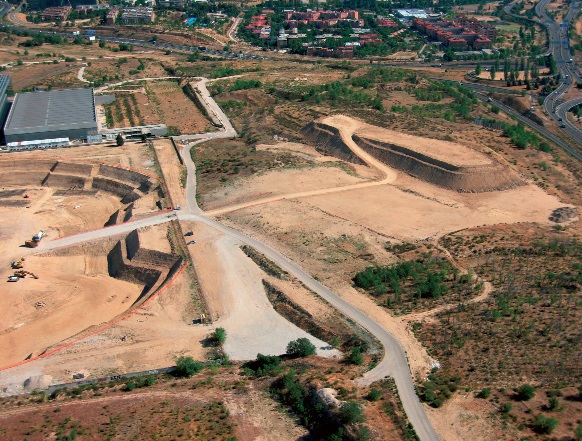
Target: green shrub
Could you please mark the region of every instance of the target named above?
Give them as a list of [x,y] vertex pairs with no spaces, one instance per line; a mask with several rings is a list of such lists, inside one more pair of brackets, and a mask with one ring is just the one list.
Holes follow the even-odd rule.
[[175,374],[180,377],[190,377],[195,374],[201,371],[204,366],[202,362],[196,361],[191,357],[187,356],[180,356],[176,361],[176,369]]
[[375,388],[372,388],[366,397],[369,401],[378,401],[381,397],[382,394],[380,390]]
[[532,386],[528,384],[524,384],[515,390],[516,394],[516,398],[521,401],[527,401],[531,399],[535,396],[535,388]]
[[348,401],[341,406],[340,413],[340,417],[341,421],[345,424],[355,424],[364,422],[366,419],[363,410],[363,408],[360,404],[353,401]]
[[543,434],[550,434],[555,430],[558,425],[558,421],[554,418],[549,417],[545,417],[541,414],[538,414],[534,419],[532,423],[532,428],[536,433]]
[[314,345],[306,338],[299,338],[296,340],[292,341],[287,345],[286,352],[289,356],[296,357],[305,357],[316,353],[316,349]]
[[361,350],[359,346],[352,348],[350,353],[348,357],[349,362],[355,365],[362,365],[364,361],[364,359],[362,355]]
[[481,398],[485,399],[489,398],[491,393],[491,389],[489,388],[484,388],[477,394],[477,398]]
[[216,343],[220,345],[224,344],[226,337],[227,334],[225,329],[221,327],[218,328],[217,327],[213,334],[213,338]]

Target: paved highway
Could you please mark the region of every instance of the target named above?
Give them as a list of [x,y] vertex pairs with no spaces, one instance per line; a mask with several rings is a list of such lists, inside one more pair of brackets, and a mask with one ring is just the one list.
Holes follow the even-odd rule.
[[502,103],[477,92],[476,95],[479,99],[485,100],[489,102],[515,118],[544,136],[565,150],[578,160],[582,161],[582,152],[581,152],[543,127],[535,123],[512,108],[507,106]]
[[546,97],[543,104],[544,108],[547,113],[557,124],[561,126],[563,131],[575,141],[582,146],[582,132],[573,125],[565,122],[566,118],[556,113],[561,95],[577,82],[582,82],[582,77],[575,63],[571,62],[571,57],[568,30],[567,26],[580,9],[580,2],[571,2],[569,12],[564,19],[564,28],[558,24],[547,14],[546,9],[551,0],[541,0],[535,7],[536,14],[540,17],[541,22],[547,27],[550,38],[550,50],[553,55],[562,78],[562,82],[557,89]]

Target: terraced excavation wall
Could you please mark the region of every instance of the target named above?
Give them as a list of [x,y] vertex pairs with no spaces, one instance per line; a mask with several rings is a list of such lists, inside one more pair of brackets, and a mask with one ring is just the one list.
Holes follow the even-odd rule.
[[94,166],[93,164],[76,163],[67,162],[63,162],[59,161],[53,168],[52,171],[57,173],[66,174],[89,177],[91,173]]
[[42,184],[43,186],[63,188],[63,187],[68,188],[74,187],[82,189],[85,185],[86,180],[84,177],[78,176],[69,175],[61,174],[49,173],[43,181]]
[[456,166],[404,147],[380,141],[367,139],[354,135],[353,139],[362,149],[386,164],[413,176],[441,187],[452,189],[461,192],[483,192],[504,190],[524,184],[523,180],[511,170],[492,160],[491,165],[477,166]]
[[0,182],[3,187],[12,186],[41,186],[47,175],[47,172],[39,171],[8,171],[0,170]]
[[110,179],[99,177],[93,177],[93,188],[105,191],[113,194],[121,198],[124,198],[132,193],[134,189],[134,187],[128,184],[120,182]]
[[149,177],[146,176],[134,171],[102,164],[99,168],[98,176],[110,178],[120,181],[132,183],[136,186],[146,185],[150,185],[149,181]]
[[134,283],[144,284],[144,288],[140,296],[134,303],[134,307],[142,303],[168,282],[181,267],[183,260],[181,256],[169,254],[160,251],[141,248],[138,230],[133,230],[123,241],[118,241],[108,254],[108,270],[110,276]]
[[339,130],[333,127],[317,122],[311,122],[302,129],[301,133],[307,141],[315,147],[317,151],[324,154],[336,157],[345,161],[356,164],[365,164],[342,140]]
[[157,269],[143,267],[129,263],[124,259],[122,242],[119,240],[107,256],[108,262],[108,267],[109,275],[112,277],[138,284],[144,284],[144,292],[149,291],[156,283],[161,275],[161,271]]

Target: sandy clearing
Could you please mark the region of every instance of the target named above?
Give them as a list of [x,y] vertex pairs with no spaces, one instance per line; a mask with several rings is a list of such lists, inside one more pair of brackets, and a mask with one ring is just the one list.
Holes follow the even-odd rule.
[[343,192],[339,198],[331,195],[308,197],[306,201],[326,211],[369,227],[386,235],[404,240],[416,240],[439,236],[448,232],[460,229],[488,224],[511,223],[526,221],[549,223],[548,218],[552,210],[564,205],[556,198],[547,194],[537,186],[529,185],[505,191],[474,194],[463,194],[434,187],[434,194],[443,195],[445,201],[455,201],[454,207],[434,200],[432,195],[424,197],[391,186],[373,187]]
[[442,408],[436,409],[425,406],[425,410],[432,424],[443,440],[450,441],[483,440],[490,440],[499,439],[490,422],[483,417],[489,413],[499,412],[493,403],[487,400],[477,399],[471,396],[471,393],[461,392],[457,392],[451,399],[446,401]]
[[[190,249],[197,270],[197,274],[210,311],[219,317],[213,325],[227,329],[227,337],[224,349],[231,359],[242,360],[254,359],[258,353],[269,355],[279,355],[284,354],[289,341],[302,337],[308,338],[319,348],[329,344],[313,337],[292,324],[276,313],[266,296],[261,280],[266,277],[259,267],[240,250],[238,242],[207,227],[202,227],[198,232],[197,244]],[[317,351],[320,355],[329,356],[340,355],[336,350]]]
[[[30,354],[39,355],[43,350],[92,326],[106,322],[126,310],[138,298],[142,286],[110,278],[106,271],[106,256],[100,256],[100,268],[105,267],[105,274],[94,274],[95,265],[86,275],[86,260],[81,256],[54,257],[46,258],[32,256],[27,258],[25,268],[40,276],[37,280],[28,277],[17,282],[8,284],[4,287],[1,302],[2,316],[0,320],[0,345],[3,349],[0,355],[0,366],[5,366],[22,360]],[[36,303],[41,301],[44,306],[35,308]],[[91,255],[89,259],[98,259]]]
[[185,206],[185,198],[181,178],[182,171],[186,168],[181,165],[179,161],[171,140],[167,139],[162,139],[158,140],[154,140],[153,145],[169,191],[172,201],[175,206],[178,205]]
[[301,169],[281,170],[276,170],[235,181],[233,185],[230,185],[223,189],[218,189],[206,196],[213,204],[206,208],[208,212],[232,201],[236,201],[249,196],[248,188],[255,188],[259,194],[268,194],[271,198],[288,194],[291,190],[300,193],[319,190],[323,187],[340,188],[344,186],[367,182],[367,180],[350,175],[336,167],[306,167]]

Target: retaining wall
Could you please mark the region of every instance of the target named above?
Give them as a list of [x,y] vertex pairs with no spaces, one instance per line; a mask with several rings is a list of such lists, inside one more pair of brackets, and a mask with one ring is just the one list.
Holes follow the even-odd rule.
[[29,204],[29,200],[25,199],[0,199],[0,206],[7,207],[25,207]]
[[109,218],[107,222],[104,224],[104,228],[105,227],[113,225],[116,225],[118,221],[119,214],[119,210],[116,210]]
[[0,170],[0,186],[41,186],[43,182],[47,175],[47,172],[43,171],[14,171]]
[[132,218],[133,214],[133,210],[134,204],[132,203],[130,203],[124,210],[125,213],[123,217],[123,222],[127,222],[128,221]]
[[126,263],[126,259],[124,259],[122,242],[119,240],[107,256],[108,262],[108,270],[110,276],[116,278],[134,283],[144,284],[144,293],[150,290],[156,283],[160,277],[161,271],[156,269],[139,266]]
[[57,161],[55,160],[29,159],[23,159],[19,160],[0,160],[0,170],[17,170],[44,171],[47,173],[54,167]]
[[333,127],[317,122],[311,122],[302,129],[300,133],[304,136],[305,140],[311,144],[321,153],[339,158],[345,161],[356,164],[365,164],[342,140],[339,130]]
[[169,268],[175,263],[178,256],[155,250],[140,248],[137,252],[133,257],[131,261],[137,263],[135,264],[141,263],[155,266]]
[[124,183],[101,177],[97,176],[93,178],[93,188],[111,193],[121,198],[124,198],[132,193],[133,193],[134,187]]
[[53,167],[52,171],[58,173],[73,175],[89,177],[91,173],[94,166],[93,164],[78,163],[62,162],[60,161]]
[[86,181],[84,177],[68,175],[61,174],[57,174],[49,173],[43,181],[42,185],[50,187],[68,188],[75,187],[80,189],[84,188]]
[[127,255],[128,259],[132,260],[139,250],[141,246],[138,231],[133,229],[127,236],[125,240],[126,248]]
[[510,169],[492,161],[491,166],[469,166],[463,167],[455,166],[403,147],[384,142],[362,138],[354,135],[353,139],[361,148],[384,163],[413,176],[436,185],[462,192],[482,192],[503,190],[525,184],[520,177]]
[[99,167],[99,171],[98,176],[109,178],[124,182],[129,182],[138,186],[142,185],[147,185],[152,186],[149,182],[149,177],[134,171],[106,165],[101,164]]

